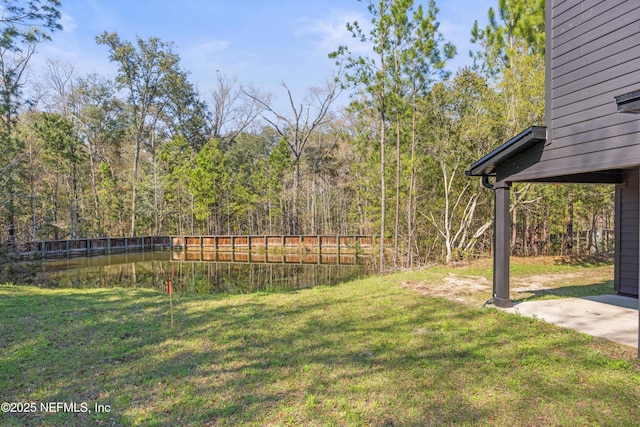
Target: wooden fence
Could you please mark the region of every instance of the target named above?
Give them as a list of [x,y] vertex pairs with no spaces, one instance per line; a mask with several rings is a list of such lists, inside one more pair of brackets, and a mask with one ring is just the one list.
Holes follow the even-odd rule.
[[235,236],[171,236],[171,247],[175,249],[194,250],[246,250],[261,249],[266,250],[276,248],[285,249],[296,249],[317,250],[318,252],[329,251],[339,252],[344,251],[356,251],[360,249],[365,249],[369,250],[374,246],[374,236],[348,235],[281,235],[261,236],[241,235]]
[[239,235],[237,236],[160,236],[91,238],[67,240],[53,240],[37,242],[30,242],[12,245],[4,244],[0,245],[0,250],[11,252],[23,257],[39,257],[43,259],[67,257],[88,256],[103,254],[151,251],[165,249],[188,251],[236,251],[269,250],[275,248],[286,250],[292,249],[309,251],[341,253],[364,251],[371,251],[376,239],[372,236],[351,235],[347,236],[334,235],[294,236],[257,236]]
[[15,245],[12,247],[6,244],[2,245],[3,249],[15,253],[20,256],[25,257],[39,257],[44,259],[53,258],[84,256],[89,256],[102,254],[151,251],[170,248],[171,240],[169,236],[145,236],[143,237],[118,237],[90,238],[66,240],[52,240],[37,242],[31,242]]
[[181,262],[209,262],[239,264],[314,264],[323,265],[327,264],[344,265],[358,265],[359,255],[355,253],[332,253],[330,254],[318,252],[308,253],[273,253],[258,251],[245,251],[247,252],[214,250],[210,251],[173,251],[171,254],[171,260]]

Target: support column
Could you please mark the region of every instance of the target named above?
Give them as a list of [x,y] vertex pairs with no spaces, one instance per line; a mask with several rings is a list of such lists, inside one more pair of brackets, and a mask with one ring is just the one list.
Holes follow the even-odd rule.
[[[640,304],[639,307],[639,316],[638,327],[639,325],[638,334],[638,358],[640,358]],[[635,183],[638,187],[640,189],[640,173],[632,178],[627,175],[627,180],[633,179]],[[638,294],[640,297],[640,272],[637,279],[637,287]],[[640,265],[640,253],[636,252],[636,265]],[[618,207],[616,203],[616,221],[623,215],[617,211]],[[621,246],[620,240],[615,240],[616,250],[616,255],[618,252],[618,246]],[[636,196],[640,202],[640,191],[636,190],[637,191]],[[636,222],[637,227],[638,225],[638,231],[640,228],[640,223]],[[637,210],[640,211],[640,203],[639,201]],[[640,230],[639,232],[636,238],[640,238]],[[640,172],[640,168],[635,171],[636,172]],[[616,230],[618,226],[616,222]],[[618,237],[616,234],[616,238]]]
[[510,185],[505,182],[498,182],[494,183],[495,201],[494,232],[494,260],[493,283],[493,302],[495,306],[504,308],[511,307],[509,275],[510,259],[510,230],[511,226],[510,221]]

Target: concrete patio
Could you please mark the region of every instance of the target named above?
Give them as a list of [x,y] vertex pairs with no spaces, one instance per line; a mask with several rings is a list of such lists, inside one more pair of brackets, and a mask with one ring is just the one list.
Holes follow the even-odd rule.
[[510,308],[503,309],[504,311],[537,318],[564,327],[633,347],[638,349],[639,321],[639,315],[638,311],[639,299],[617,295],[600,295],[580,298],[569,298],[533,301],[518,303]]

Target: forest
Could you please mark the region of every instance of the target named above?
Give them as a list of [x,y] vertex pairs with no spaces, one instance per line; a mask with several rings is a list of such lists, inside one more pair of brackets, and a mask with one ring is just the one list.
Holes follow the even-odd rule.
[[[124,40],[115,32],[96,35],[96,42],[118,69],[117,75],[78,75],[70,64],[48,59],[45,69],[31,70],[30,62],[39,44],[48,42],[61,29],[59,0],[4,1],[0,47],[0,242],[11,248],[32,241],[108,236],[208,234],[359,234],[385,237],[377,261],[381,270],[419,267],[437,262],[451,262],[491,254],[493,195],[477,178],[467,178],[464,172],[474,162],[531,125],[544,125],[544,0],[500,0],[498,9],[488,9],[489,25],[468,28],[476,51],[459,53],[440,33],[436,1],[380,0],[360,1],[372,25],[345,22],[355,44],[367,44],[370,55],[353,54],[353,46],[338,46],[326,54],[335,61],[336,77],[302,94],[292,92],[284,81],[281,88],[290,108],[277,108],[273,95],[239,81],[233,76],[218,74],[214,91],[198,93],[171,42],[153,37]],[[607,252],[613,247],[614,186],[518,184],[512,189],[512,254],[521,256]],[[447,64],[454,55],[472,55],[474,66],[451,71]],[[349,105],[339,108],[336,97],[349,96]]]

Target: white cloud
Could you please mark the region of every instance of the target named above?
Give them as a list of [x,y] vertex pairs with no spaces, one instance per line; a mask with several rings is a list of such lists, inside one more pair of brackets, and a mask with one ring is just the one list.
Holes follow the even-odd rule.
[[197,69],[204,69],[215,72],[216,69],[220,68],[220,59],[230,45],[229,41],[212,38],[207,38],[191,46],[182,53],[181,56],[184,62],[188,64],[190,69],[193,71]]
[[201,42],[193,47],[190,51],[197,51],[203,54],[210,54],[226,50],[229,47],[230,43],[229,41],[221,40],[213,38],[209,38],[211,39],[206,39]]
[[191,46],[187,49],[181,55],[183,59],[191,63],[200,64],[211,64],[216,62],[216,58],[218,58],[227,51],[231,43],[228,41],[212,38],[207,38]]
[[353,53],[360,54],[366,54],[371,52],[371,48],[354,37],[346,28],[346,24],[356,22],[362,27],[366,35],[369,31],[370,23],[360,12],[349,11],[334,9],[329,15],[315,19],[304,19],[300,20],[295,23],[296,29],[294,35],[298,38],[310,38],[312,44],[316,50],[325,55],[336,50],[339,46],[346,45]]
[[224,72],[224,66],[225,58],[231,45],[230,41],[214,38],[204,38],[185,49],[180,49],[181,63],[181,67],[191,73],[191,79],[200,91],[205,92],[211,89],[216,73],[220,72]]
[[68,33],[73,33],[77,27],[77,25],[74,20],[74,18],[67,14],[63,12],[62,14],[61,12],[61,17],[60,24],[61,24],[63,28],[63,32]]

